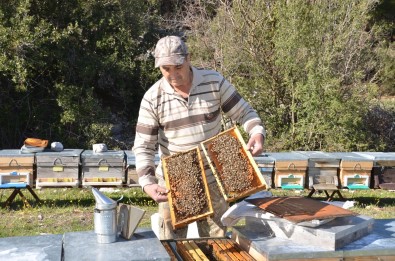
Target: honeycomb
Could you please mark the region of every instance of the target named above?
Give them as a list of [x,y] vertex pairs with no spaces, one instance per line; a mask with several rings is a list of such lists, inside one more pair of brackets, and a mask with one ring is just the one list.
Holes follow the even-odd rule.
[[205,182],[205,174],[201,167],[199,150],[197,149],[185,152],[181,152],[164,159],[165,175],[170,197],[169,200],[171,206],[174,222],[173,226],[177,227],[177,224],[186,223],[190,221],[198,219],[199,216],[212,213],[210,200]]
[[226,201],[231,202],[250,195],[260,190],[268,188],[267,187],[266,183],[255,162],[251,154],[246,150],[246,146],[242,137],[235,126],[234,127],[215,136],[202,143],[202,148],[210,165],[210,167],[216,179],[220,189]]

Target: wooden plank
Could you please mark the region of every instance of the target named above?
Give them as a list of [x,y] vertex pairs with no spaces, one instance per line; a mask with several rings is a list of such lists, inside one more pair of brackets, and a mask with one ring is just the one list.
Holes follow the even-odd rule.
[[236,248],[234,244],[229,241],[224,239],[225,240],[217,240],[218,244],[222,247],[222,249],[226,251],[230,257],[231,256],[234,260],[244,261],[243,257]]
[[251,241],[248,239],[244,237],[239,235],[239,233],[233,233],[232,232],[231,239],[239,245],[242,250],[243,250],[249,255],[256,260],[263,261],[268,261],[268,258],[266,253],[259,251],[259,252],[254,248],[251,245]]
[[200,256],[195,250],[195,248],[191,246],[191,244],[187,241],[181,241],[182,243],[185,247],[188,252],[192,257],[195,261],[201,261],[203,260]]
[[24,157],[0,157],[0,166],[18,167],[23,166],[29,166],[34,164],[34,156],[28,156]]
[[203,252],[196,243],[192,240],[188,241],[188,242],[195,251],[200,257],[203,261],[209,261],[209,260],[205,255]]
[[282,170],[306,170],[308,166],[308,160],[295,160],[289,159],[291,160],[277,161],[275,163],[275,169]]
[[184,261],[194,261],[194,258],[191,256],[186,247],[181,241],[176,241],[176,247],[177,253],[181,256]]
[[162,244],[168,253],[170,257],[170,260],[173,261],[177,261],[177,259],[171,247],[168,242],[164,241],[161,241]]
[[8,173],[6,174],[13,172],[20,172],[18,173],[28,172],[33,173],[33,165],[29,166],[23,167],[22,166],[18,167],[12,166],[0,166],[0,172],[3,173]]
[[215,241],[215,240],[210,239],[207,243],[209,244],[213,247],[214,255],[217,259],[222,260],[220,261],[228,260],[232,261],[232,259],[228,256],[226,255],[222,249]]
[[313,185],[313,188],[317,190],[324,190],[331,191],[338,190],[338,187],[336,185],[332,184],[317,184]]
[[340,168],[354,170],[371,170],[373,167],[373,161],[350,161],[342,160],[340,164]]
[[241,260],[248,261],[254,261],[255,259],[245,251],[234,241],[230,239],[227,239],[226,241],[233,245],[233,246],[240,255],[241,256]]
[[215,239],[214,241],[219,247],[220,251],[221,251],[226,255],[228,259],[226,260],[239,261],[239,258],[232,253],[228,247],[225,244],[222,240]]

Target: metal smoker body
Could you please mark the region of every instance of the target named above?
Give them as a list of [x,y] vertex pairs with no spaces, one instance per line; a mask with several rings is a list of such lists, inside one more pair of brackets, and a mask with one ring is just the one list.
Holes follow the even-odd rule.
[[117,202],[107,197],[103,194],[96,188],[91,188],[96,201],[96,204],[94,212],[94,230],[97,235],[97,239],[98,243],[109,243],[116,242],[118,237],[117,232]]

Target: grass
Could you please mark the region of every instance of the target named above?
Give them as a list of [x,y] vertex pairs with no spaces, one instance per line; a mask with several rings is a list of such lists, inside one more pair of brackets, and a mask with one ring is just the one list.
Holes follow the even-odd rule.
[[[0,208],[0,237],[23,236],[31,236],[47,234],[62,234],[66,232],[94,230],[93,212],[95,207],[95,200],[91,191],[89,188],[44,188],[34,190],[42,201],[38,204],[33,204],[33,207],[24,207],[21,199],[18,195],[9,208]],[[347,200],[354,201],[354,207],[350,210],[378,219],[391,219],[395,218],[395,192],[380,190],[356,190],[354,191],[342,190],[342,194]],[[114,188],[102,193],[115,200],[119,200],[123,196],[121,203],[130,204],[143,209],[146,211],[145,216],[138,226],[143,227],[151,227],[150,218],[153,213],[157,212],[157,204],[142,192],[140,188]],[[309,190],[298,191],[275,189],[272,192],[274,196],[307,196]],[[13,190],[0,190],[0,203],[3,204]],[[33,198],[28,191],[23,191],[24,195],[28,198],[29,202],[34,203]],[[314,199],[323,200],[325,194],[314,195]]]

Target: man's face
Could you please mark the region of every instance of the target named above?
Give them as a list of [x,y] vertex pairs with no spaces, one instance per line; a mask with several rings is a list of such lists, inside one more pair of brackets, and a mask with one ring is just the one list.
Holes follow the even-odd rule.
[[189,57],[187,57],[182,65],[164,65],[159,67],[162,74],[165,79],[174,87],[181,87],[189,84],[190,82],[190,68]]

